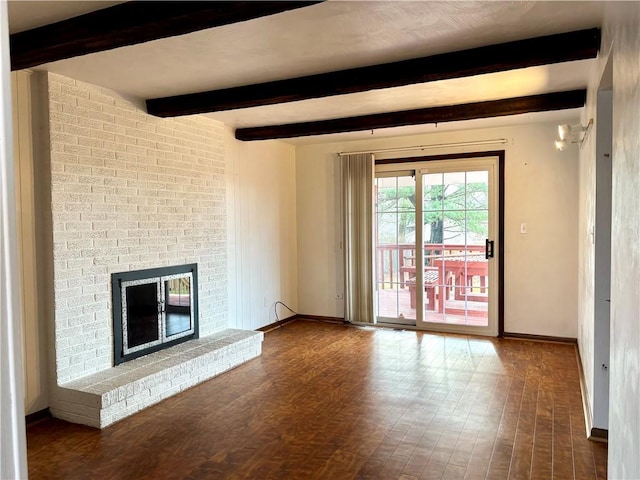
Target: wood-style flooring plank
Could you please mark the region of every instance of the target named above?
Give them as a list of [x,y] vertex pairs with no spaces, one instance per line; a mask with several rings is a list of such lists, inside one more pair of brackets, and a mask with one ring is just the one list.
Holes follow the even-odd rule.
[[546,389],[539,392],[536,410],[536,417],[532,459],[531,474],[531,479],[547,479],[552,478],[553,474],[553,413],[553,397],[551,392]]
[[520,378],[512,378],[511,386],[499,426],[491,457],[489,469],[487,475],[488,478],[508,478],[511,463],[513,455],[513,449],[524,388],[524,381]]
[[255,479],[380,480],[549,478],[567,480],[606,479],[607,445],[586,440],[574,346],[568,345],[381,329],[365,329],[325,323],[299,320],[266,334],[262,356],[218,377],[164,401],[101,431],[49,418],[27,427],[27,442],[30,479],[222,479]]
[[[571,438],[572,434],[570,420],[569,407],[561,403],[561,398],[554,404],[553,421],[553,445],[563,445],[567,446],[571,445]],[[568,478],[572,479],[575,478],[573,459],[573,448],[554,448],[552,463],[554,480],[562,480]]]
[[513,452],[510,465],[509,478],[514,480],[531,477],[531,460],[533,448],[533,433],[535,430],[536,412],[540,383],[539,379],[530,376],[526,379],[520,406]]

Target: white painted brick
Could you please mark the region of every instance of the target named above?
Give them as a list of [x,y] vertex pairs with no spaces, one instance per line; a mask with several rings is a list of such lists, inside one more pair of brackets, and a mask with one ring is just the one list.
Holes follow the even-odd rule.
[[127,179],[117,178],[105,178],[103,183],[107,186],[115,186],[117,187],[122,186],[126,186],[128,181]]
[[78,121],[77,117],[59,112],[55,112],[51,111],[50,114],[50,120],[52,123],[56,123],[72,125],[77,124]]
[[[52,215],[54,222],[62,226],[62,230],[66,230],[65,222],[71,222],[80,220],[80,212],[68,211],[62,212],[53,212],[53,215]],[[60,228],[55,230],[61,230]],[[58,239],[56,236],[56,240]]]
[[[63,128],[61,130],[65,133],[70,134],[77,136],[90,136],[90,132],[91,132],[89,128],[82,127],[75,124],[61,124]],[[67,142],[70,143],[78,143],[76,142]]]
[[127,197],[136,197],[137,199],[137,195],[145,196],[139,192],[137,188],[129,187],[116,187],[115,194],[116,196]]
[[[70,319],[64,315],[94,315],[96,321],[84,324],[98,329],[92,335],[82,332],[75,339],[90,343],[97,356],[80,366],[70,366],[69,357],[56,359],[60,379],[84,375],[82,368],[94,370],[111,361],[111,330],[102,330],[102,323],[110,324],[111,314],[109,305],[110,279],[108,272],[185,262],[198,262],[202,283],[217,283],[201,290],[202,332],[223,328],[226,308],[225,243],[207,241],[213,227],[224,240],[226,219],[212,219],[209,211],[202,210],[218,202],[223,210],[225,193],[223,131],[219,123],[204,118],[162,119],[151,117],[123,98],[105,89],[51,74],[49,80],[52,93],[50,100],[50,117],[59,131],[51,134],[53,211],[54,240],[73,243],[57,247],[61,257],[54,260],[57,316],[62,323]],[[65,310],[68,299],[57,295],[71,284],[88,285],[79,298],[104,293],[105,299]],[[112,224],[132,213],[162,215],[155,217],[139,217],[124,229]],[[69,344],[73,330],[56,328],[56,345]],[[215,269],[223,274],[215,277],[206,273]],[[221,254],[212,256],[211,248],[221,248]],[[186,215],[190,225],[181,224]],[[95,241],[92,247],[86,241]]]
[[50,91],[50,99],[51,103],[60,103],[64,105],[73,105],[73,106],[77,105],[77,96],[62,92],[58,89],[55,91]]
[[[87,185],[70,183],[68,184],[62,185],[64,192],[71,193],[75,193],[82,194],[91,193],[91,186]],[[83,205],[84,209],[90,209],[90,205]]]
[[120,170],[116,172],[116,176],[121,178],[138,179],[140,174],[135,171],[121,170]]
[[[83,170],[83,174],[81,177],[84,183],[103,183],[104,180],[100,177],[94,175],[94,171],[93,168],[99,168],[104,166],[105,162],[104,158],[100,158],[91,156],[82,155],[78,157],[78,162],[79,166],[86,167],[91,167]],[[87,177],[98,179],[98,182],[91,182]]]
[[105,197],[104,195],[90,193],[92,194],[79,194],[78,197],[78,201],[81,203],[92,204],[90,205],[104,203]]
[[99,139],[103,140],[107,142],[115,142],[115,134],[104,130],[91,129],[89,133],[90,137]]
[[[64,222],[64,229],[68,231],[74,231],[91,230],[91,222],[73,221]],[[62,222],[65,220],[58,218],[54,218],[54,222],[57,221]],[[73,252],[68,252],[66,253],[70,254]]]
[[111,132],[111,133],[124,135],[126,133],[126,129],[125,127],[109,123],[104,123],[102,127],[105,132]]
[[116,175],[116,170],[112,168],[100,167],[93,167],[92,170],[92,175],[98,177],[104,178],[105,177],[115,177]]
[[[204,338],[174,347],[168,352],[159,352],[112,369],[102,371],[77,381],[66,383],[63,388],[56,389],[52,403],[54,415],[61,418],[104,428],[114,421],[133,414],[170,396],[238,365],[245,358],[259,354],[263,335],[257,332],[245,332],[234,330],[220,333],[210,338]],[[85,366],[99,363],[98,359],[89,359],[84,362]],[[88,401],[93,405],[101,405],[101,409],[87,409]],[[90,378],[100,379],[101,383],[92,382]],[[68,392],[76,390],[76,397]],[[164,369],[158,369],[160,365],[165,365]],[[162,358],[166,360],[159,361],[155,358]],[[74,401],[78,408],[74,409]],[[105,381],[106,377],[113,380]],[[128,372],[123,375],[122,370]]]
[[[77,175],[90,174],[91,172],[91,167],[89,167],[85,165],[76,165],[72,164],[70,165],[62,165],[62,168],[64,172],[70,173],[79,174]],[[52,186],[56,186],[55,182]],[[53,171],[53,165],[52,167],[52,173]]]
[[[77,269],[91,266],[93,263],[93,259],[89,258],[79,258],[75,259],[71,259],[67,260],[67,268],[72,269]],[[83,282],[85,282],[85,280],[83,277]]]
[[115,105],[116,101],[113,97],[102,93],[97,91],[89,91],[89,97],[91,100],[101,104],[110,105]]
[[95,194],[104,195],[106,200],[106,195],[112,195],[116,193],[116,187],[111,186],[97,185],[92,185],[91,188],[91,192]]
[[65,205],[71,203],[78,203],[79,199],[79,194],[71,193],[65,193],[57,191],[52,191],[52,201],[56,203]]
[[83,146],[89,147],[91,148],[91,152],[93,152],[97,149],[102,149],[103,147],[103,142],[100,140],[91,138],[83,137],[74,137],[77,138],[77,144]]
[[79,175],[78,178],[78,182],[81,183],[92,185],[101,185],[105,183],[105,181],[103,178],[94,176],[92,175]]
[[122,153],[126,153],[127,149],[126,145],[115,140],[111,142],[107,140],[103,140],[103,148],[112,152],[115,154]]
[[108,232],[104,231],[96,231],[90,230],[92,231],[86,231],[80,232],[81,236],[81,238],[89,238],[93,239],[100,238],[106,238]]

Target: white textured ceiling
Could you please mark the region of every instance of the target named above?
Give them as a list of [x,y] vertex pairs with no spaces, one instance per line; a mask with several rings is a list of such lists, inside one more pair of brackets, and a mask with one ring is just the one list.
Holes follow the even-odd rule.
[[121,1],[102,1],[98,0],[86,1],[72,1],[60,0],[52,1],[30,0],[9,0],[8,7],[10,33],[15,33],[64,20],[70,18],[114,5],[120,3],[124,3]]
[[[603,2],[461,1],[330,1],[321,4],[235,24],[56,62],[37,67],[115,90],[125,95],[140,98],[152,98],[235,86],[407,59],[521,39],[600,26],[602,21]],[[586,80],[593,61],[582,61],[445,81],[276,105],[208,114],[232,126],[252,126],[324,119],[534,94],[586,87]],[[10,8],[11,30],[30,28],[28,17],[37,22],[72,16],[73,3],[82,14],[91,6],[117,2],[20,2],[20,8]]]

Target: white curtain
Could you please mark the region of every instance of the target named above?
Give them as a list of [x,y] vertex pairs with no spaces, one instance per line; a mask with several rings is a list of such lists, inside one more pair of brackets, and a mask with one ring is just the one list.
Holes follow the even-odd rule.
[[374,158],[372,154],[342,155],[343,216],[345,289],[345,320],[354,323],[374,323],[374,271],[373,224],[373,186]]

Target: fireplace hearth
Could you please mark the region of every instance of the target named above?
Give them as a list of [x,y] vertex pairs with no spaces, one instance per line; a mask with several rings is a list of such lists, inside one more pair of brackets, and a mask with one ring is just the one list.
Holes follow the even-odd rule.
[[112,297],[114,348],[114,364],[117,365],[127,361],[198,337],[198,311],[197,264],[184,265],[116,273],[112,274]]

